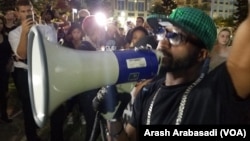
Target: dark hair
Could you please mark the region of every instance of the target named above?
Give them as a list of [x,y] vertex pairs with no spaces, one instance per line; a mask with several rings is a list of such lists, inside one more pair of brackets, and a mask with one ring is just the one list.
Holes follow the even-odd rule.
[[4,16],[5,15],[7,14],[7,12],[12,11],[16,11],[14,9],[10,8],[6,9],[3,11]]
[[146,34],[144,35],[149,35],[148,31],[146,30],[147,29],[141,26],[137,26],[139,27],[134,27],[131,32],[131,39],[132,37],[134,32],[139,30],[140,31],[144,32]]
[[141,19],[144,24],[144,18],[140,16],[138,17],[137,18],[137,19]]
[[133,34],[135,31],[139,30],[145,33],[146,36],[149,35],[148,31],[146,30],[147,29],[142,26],[138,26],[136,27],[135,27],[128,31],[125,37],[125,39],[127,43],[131,43]]
[[6,20],[4,16],[2,15],[0,15],[0,20],[2,20],[3,24],[3,30],[2,28],[1,34],[5,34],[6,33],[5,28]]
[[54,11],[53,11],[49,9],[50,10],[46,10],[45,15],[49,14],[50,16],[51,14],[51,18],[54,19],[55,18]]
[[71,25],[67,33],[67,35],[70,35],[74,29],[79,29],[81,32],[83,37],[83,31],[80,24],[76,23],[75,23],[71,24]]
[[16,10],[19,10],[19,6],[32,6],[33,8],[33,5],[31,1],[27,0],[19,0],[17,1],[15,6]]

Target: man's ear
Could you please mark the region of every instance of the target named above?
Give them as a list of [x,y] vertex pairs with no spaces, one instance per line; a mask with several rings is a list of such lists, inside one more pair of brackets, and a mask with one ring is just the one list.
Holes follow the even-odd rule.
[[203,48],[199,51],[198,58],[199,63],[200,62],[204,61],[208,56],[209,58],[209,51],[207,49]]

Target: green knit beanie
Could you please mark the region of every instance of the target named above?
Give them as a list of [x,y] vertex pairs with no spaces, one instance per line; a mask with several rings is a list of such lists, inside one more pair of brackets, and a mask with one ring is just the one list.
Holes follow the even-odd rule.
[[161,21],[168,21],[174,25],[180,28],[184,31],[195,36],[202,41],[208,50],[211,51],[213,47],[214,43],[216,39],[217,33],[216,27],[213,20],[204,12],[201,10],[195,8],[187,7],[181,7],[176,9],[170,14],[168,18],[157,18],[157,21],[158,25],[156,24],[155,20],[155,16],[149,16],[147,20],[150,26],[152,25],[153,27],[158,26],[161,24]]

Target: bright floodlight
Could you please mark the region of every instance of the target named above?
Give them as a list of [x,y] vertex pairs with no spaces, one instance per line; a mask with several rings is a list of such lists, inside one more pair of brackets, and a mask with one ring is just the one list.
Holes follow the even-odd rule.
[[99,12],[95,14],[96,20],[98,24],[98,25],[103,26],[105,26],[107,22],[107,19],[104,13],[100,12]]

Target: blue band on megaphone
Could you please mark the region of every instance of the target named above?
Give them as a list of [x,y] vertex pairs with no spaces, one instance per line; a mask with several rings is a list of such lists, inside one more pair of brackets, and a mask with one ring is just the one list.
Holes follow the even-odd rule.
[[116,56],[118,61],[119,67],[119,75],[117,83],[131,82],[136,81],[142,79],[147,79],[151,78],[156,75],[157,75],[158,70],[158,66],[159,64],[155,53],[150,50],[143,50],[133,51],[135,50],[128,51],[124,51],[116,50],[118,51],[114,51],[114,53]]

